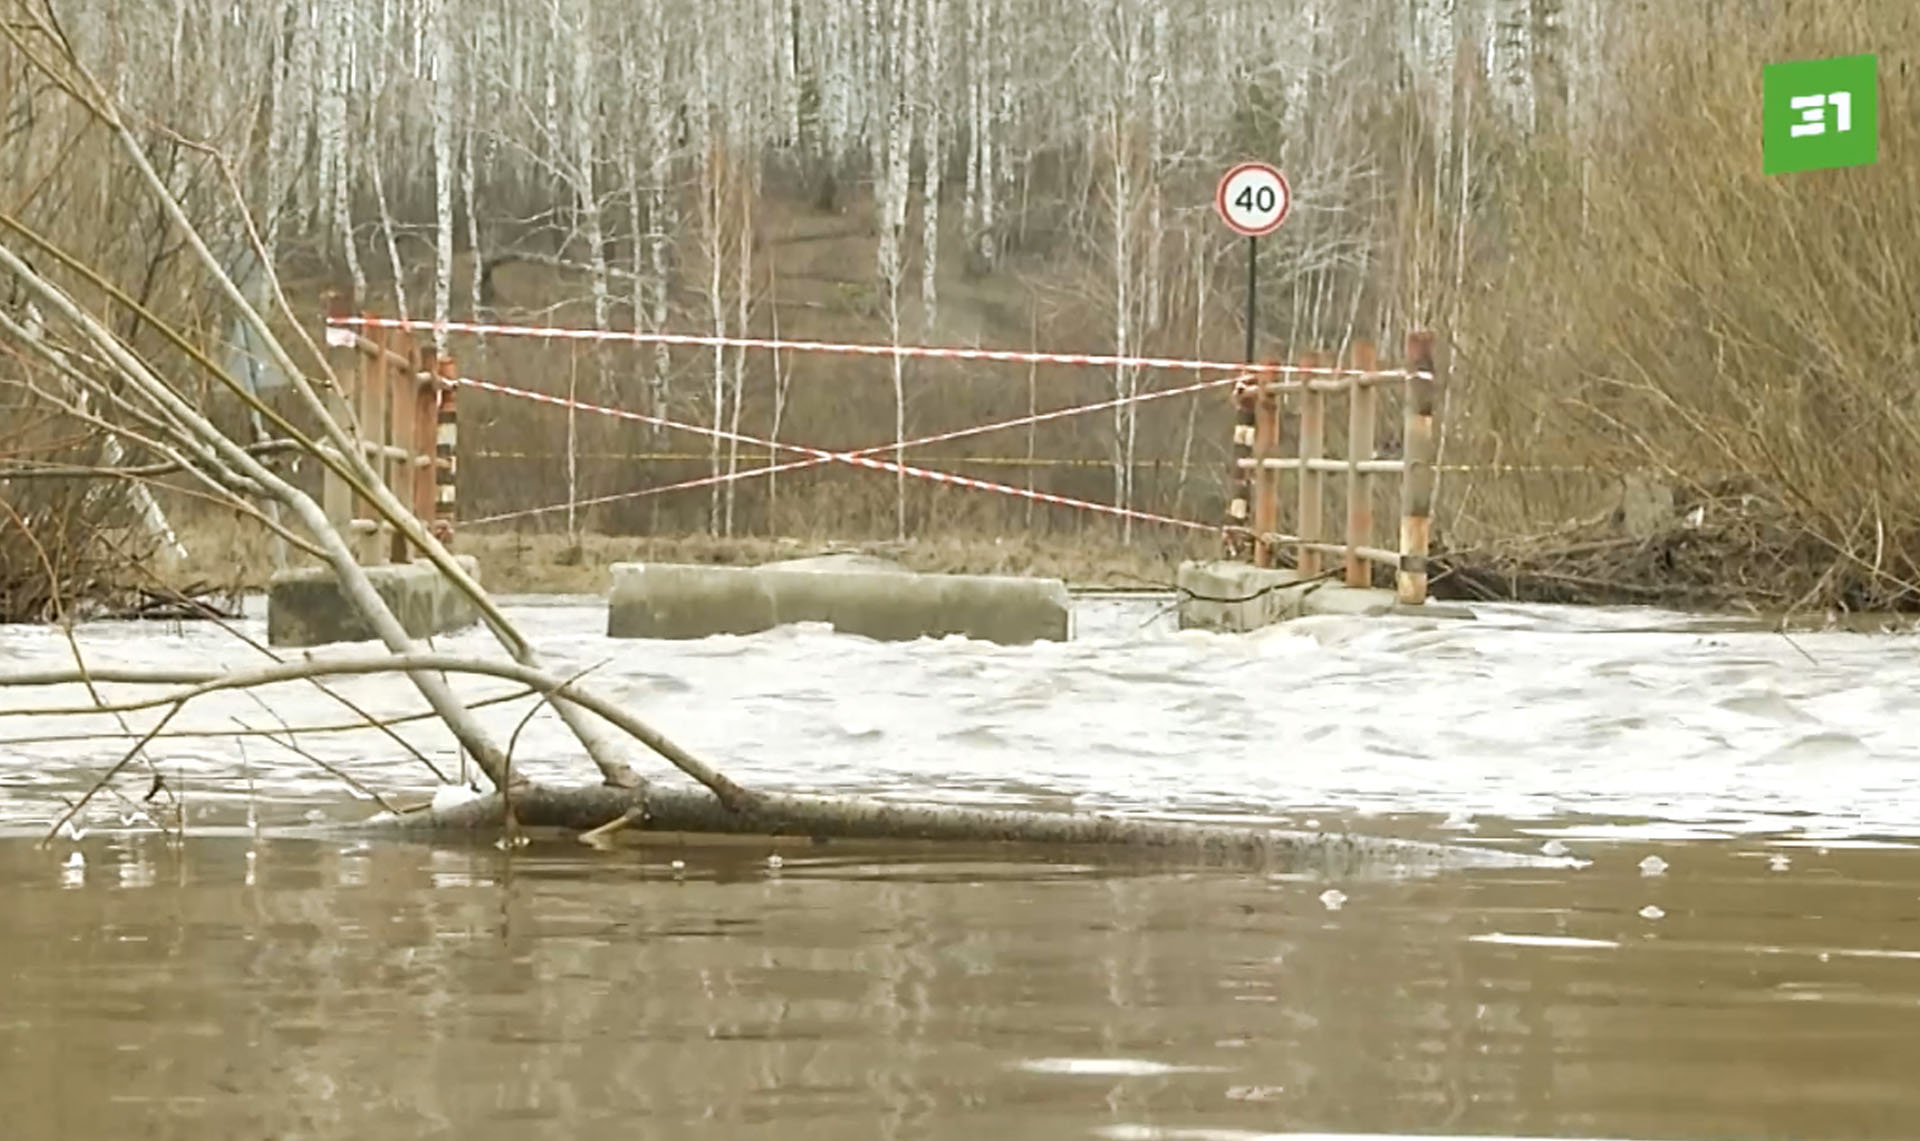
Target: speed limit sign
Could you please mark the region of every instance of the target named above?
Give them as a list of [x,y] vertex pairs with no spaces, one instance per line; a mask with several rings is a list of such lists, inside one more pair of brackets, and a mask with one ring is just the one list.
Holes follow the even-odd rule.
[[1291,206],[1291,191],[1285,176],[1274,166],[1261,162],[1244,162],[1228,170],[1221,180],[1216,193],[1216,209],[1227,225],[1236,232],[1250,238],[1264,236],[1277,230],[1287,217]]

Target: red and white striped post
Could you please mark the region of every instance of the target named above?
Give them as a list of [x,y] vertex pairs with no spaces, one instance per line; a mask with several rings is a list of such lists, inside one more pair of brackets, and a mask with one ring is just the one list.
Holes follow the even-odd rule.
[[432,533],[441,544],[451,549],[454,539],[457,510],[457,410],[458,374],[452,358],[443,356],[437,360],[437,399],[433,456],[434,494]]

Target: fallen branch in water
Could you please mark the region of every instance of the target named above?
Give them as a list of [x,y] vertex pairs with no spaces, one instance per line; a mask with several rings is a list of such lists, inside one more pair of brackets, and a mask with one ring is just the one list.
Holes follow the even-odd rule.
[[489,675],[517,682],[550,698],[563,698],[588,710],[643,743],[711,791],[727,808],[745,808],[755,796],[714,770],[623,707],[564,679],[514,662],[487,660],[450,654],[406,653],[367,658],[312,659],[238,672],[103,667],[87,671],[64,669],[18,672],[0,676],[0,688],[70,684],[89,679],[95,684],[171,685],[184,687],[156,697],[125,702],[12,710],[14,715],[43,716],[133,712],[185,703],[208,694],[326,676],[386,673],[460,673]]
[[[307,661],[244,671],[102,667],[87,674],[95,684],[135,684],[177,687],[151,697],[91,706],[60,706],[19,710],[35,716],[175,709],[208,694],[323,676],[426,670],[489,675],[516,681],[550,698],[563,695],[668,757],[704,788],[518,785],[511,790],[511,818],[500,792],[448,808],[376,817],[366,826],[403,832],[454,832],[507,827],[605,833],[614,822],[643,831],[842,839],[1089,845],[1169,852],[1186,859],[1335,872],[1459,866],[1575,866],[1575,862],[1508,852],[1368,837],[1303,833],[1232,826],[1161,822],[1082,813],[1065,814],[887,803],[854,797],[794,795],[748,791],[701,763],[618,706],[568,680],[511,663],[440,653]],[[80,670],[52,669],[0,676],[0,687],[65,685],[81,680]]]
[[[361,721],[289,726],[283,731],[302,735],[371,732],[386,732],[397,726],[435,720],[437,716],[431,710],[383,718],[364,713]],[[16,747],[130,739],[146,735],[126,729],[84,732],[30,734],[0,737],[0,747]],[[245,730],[210,728],[180,729],[154,734],[153,741],[200,740],[211,738],[230,739],[270,736],[279,731],[259,729]],[[469,709],[479,709],[521,700],[538,694],[536,690],[521,687],[494,696],[468,701]],[[344,701],[338,694],[322,688],[328,696]],[[0,676],[0,687],[8,681]],[[358,706],[346,703],[351,710]]]
[[[512,792],[513,824],[522,829],[560,829],[602,841],[614,831],[843,841],[930,842],[1084,847],[1158,854],[1191,863],[1334,875],[1373,875],[1474,867],[1579,867],[1584,862],[1569,858],[1377,837],[1163,821],[1085,813],[1057,813],[894,803],[854,797],[759,793],[744,810],[730,810],[700,790],[657,785],[644,794],[606,786],[564,788],[534,784]],[[508,827],[503,798],[496,793],[451,807],[372,818],[365,827],[404,834],[489,831]]]

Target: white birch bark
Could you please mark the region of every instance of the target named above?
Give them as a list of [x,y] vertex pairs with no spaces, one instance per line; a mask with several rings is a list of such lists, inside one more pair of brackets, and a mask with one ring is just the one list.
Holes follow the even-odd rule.
[[[1004,28],[1007,13],[1006,0],[994,0],[997,16],[992,26],[998,33],[997,40],[989,40],[989,56],[997,64],[998,78],[996,100],[995,127],[988,134],[989,144],[997,147],[992,169],[994,177],[1002,186],[1009,182],[1012,168],[1010,160],[1010,139],[1014,122],[1014,102],[1013,71],[1009,63],[1013,56],[1014,43]],[[983,212],[983,224],[986,228],[984,240],[990,264],[998,261],[999,244],[990,219]]]
[[779,102],[783,145],[790,147],[799,147],[802,139],[800,86],[799,82],[802,30],[799,0],[769,0],[775,10],[769,15],[774,32],[774,47],[778,54],[776,89]]
[[[569,62],[568,79],[569,134],[572,142],[571,180],[576,218],[588,251],[594,329],[604,332],[610,328],[610,268],[606,255],[605,239],[596,183],[596,120],[594,114],[594,49],[591,0],[574,0],[564,30]],[[594,351],[600,396],[608,397],[604,352]],[[556,5],[556,20],[561,19]]]
[[[710,27],[704,9],[697,8],[695,25],[697,72],[693,142],[698,149],[701,220],[708,265],[708,306],[714,337],[727,336],[723,286],[724,242],[723,237],[724,213],[722,198],[726,156],[726,140],[717,136],[712,122],[717,101],[708,32]],[[725,421],[727,369],[724,347],[716,343],[712,352],[710,467],[711,484],[709,502],[709,533],[721,534],[721,465],[722,441],[719,434]]]
[[[461,155],[461,180],[469,252],[470,270],[468,275],[470,320],[481,321],[486,301],[482,289],[482,272],[486,256],[482,248],[476,184],[475,150],[479,140],[475,127],[479,120],[477,81],[470,66],[466,71],[466,93],[467,121],[463,125]],[[476,340],[484,352],[485,341],[483,337]]]
[[[442,325],[451,320],[451,308],[454,244],[454,200],[456,179],[453,148],[454,124],[455,60],[448,8],[452,0],[430,0],[431,77],[436,209],[434,301],[434,321]],[[434,338],[436,355],[448,355],[447,336],[444,329],[436,328]]]
[[1162,186],[1164,138],[1166,129],[1168,74],[1167,48],[1170,19],[1165,0],[1152,0],[1149,19],[1150,27],[1149,55],[1147,60],[1149,95],[1147,180],[1148,214],[1145,237],[1147,262],[1145,271],[1146,297],[1144,302],[1143,331],[1157,330],[1161,322],[1163,302],[1162,249],[1165,241]]
[[349,4],[339,3],[330,8],[333,18],[325,43],[327,77],[325,132],[322,141],[323,167],[330,172],[328,192],[332,200],[332,227],[343,251],[353,288],[352,305],[355,309],[364,304],[367,294],[367,280],[358,255],[351,214],[351,181],[355,170],[350,147],[349,106],[353,58],[351,48],[354,31],[353,9]]
[[940,200],[942,187],[944,127],[942,112],[944,64],[941,35],[946,13],[946,0],[926,0],[923,42],[925,51],[923,89],[927,94],[920,100],[927,116],[923,138],[925,154],[922,196],[922,258],[921,295],[924,339],[931,341],[937,322],[937,288]]
[[[669,236],[678,227],[678,212],[670,191],[674,154],[674,125],[666,94],[667,31],[658,0],[649,5],[651,50],[645,53],[642,87],[650,163],[648,181],[648,245],[650,262],[651,318],[648,328],[656,332],[665,328],[669,317]],[[653,415],[667,416],[671,406],[671,351],[666,344],[655,345],[651,376]],[[657,426],[652,432],[656,442],[662,435]]]
[[[913,32],[915,7],[909,3],[897,8],[889,42],[892,72],[884,137],[886,142],[881,201],[880,276],[885,291],[891,344],[901,344],[899,298],[902,276],[902,253],[909,188],[912,118],[908,104],[913,88]],[[896,353],[891,359],[895,404],[895,464],[904,465],[905,416],[904,359]],[[905,471],[896,471],[896,537],[904,541],[906,534],[906,502]]]
[[[769,354],[773,388],[768,457],[769,467],[778,462],[782,426],[787,405],[792,369],[790,361],[783,367],[782,354],[776,350]],[[770,244],[768,248],[768,297],[772,339],[777,342],[781,339],[777,246]],[[768,488],[767,530],[770,535],[779,533],[779,521],[777,513],[778,493],[778,472],[768,472]]]
[[[369,153],[367,169],[374,190],[380,228],[388,259],[397,311],[401,322],[409,320],[406,273],[398,251],[395,225],[386,189],[380,127],[385,121],[384,112],[391,80],[390,69],[383,54],[373,52],[368,54],[369,64],[367,112],[361,123],[362,143]],[[378,27],[377,42],[388,42],[392,34],[393,11],[391,3],[383,3],[381,21]]]
[[[304,217],[297,204],[302,180],[297,177],[305,149],[306,131],[312,117],[307,106],[311,90],[315,41],[306,4],[296,3],[286,5],[282,18],[286,44],[274,73],[272,133],[268,158],[265,242],[270,255],[278,255],[282,231],[290,212],[294,218]],[[289,199],[295,200],[289,211]]]
[[836,164],[843,156],[849,144],[851,117],[849,85],[853,74],[852,55],[848,47],[855,23],[849,10],[852,0],[821,0],[824,7],[822,36],[825,54],[818,71],[819,95],[826,153],[823,157],[830,164]]
[[999,129],[998,100],[992,85],[997,62],[1002,61],[994,38],[997,25],[993,15],[1000,0],[977,0],[981,9],[980,35],[976,54],[981,66],[981,108],[976,145],[978,151],[979,181],[977,252],[981,266],[990,270],[995,260],[995,214],[997,173],[994,144]]
[[[745,337],[750,326],[752,292],[752,207],[755,190],[753,168],[744,167],[738,179],[739,227],[736,239],[736,331]],[[730,405],[727,475],[724,531],[729,536],[734,535],[736,495],[740,483],[736,478],[739,468],[740,445],[739,441],[747,366],[747,348],[741,346],[735,350]],[[751,147],[742,147],[751,154]]]
[[[630,291],[628,301],[631,327],[636,331],[648,326],[647,290],[648,286],[647,261],[650,244],[647,232],[646,185],[641,172],[640,152],[645,141],[646,111],[641,70],[637,61],[637,45],[631,37],[622,47],[622,79],[628,95],[629,120],[641,129],[620,132],[616,135],[624,178],[630,248],[629,253]],[[643,359],[644,350],[636,350],[636,358]]]
[[[1133,126],[1139,80],[1137,31],[1123,5],[1116,3],[1112,21],[1115,37],[1107,44],[1111,68],[1108,143],[1112,162],[1111,227],[1114,285],[1115,354],[1123,357],[1133,354],[1132,325],[1134,255],[1133,217],[1136,191]],[[1114,506],[1125,509],[1130,507],[1137,406],[1129,402],[1114,407]],[[1115,401],[1126,400],[1137,393],[1138,370],[1116,362],[1113,385]],[[1122,517],[1122,542],[1131,542],[1132,518]]]
[[985,0],[963,0],[966,7],[966,23],[963,57],[963,65],[967,88],[966,159],[962,215],[962,228],[967,256],[971,256],[974,240],[978,229],[983,100],[982,95],[984,60],[982,54],[980,28]]

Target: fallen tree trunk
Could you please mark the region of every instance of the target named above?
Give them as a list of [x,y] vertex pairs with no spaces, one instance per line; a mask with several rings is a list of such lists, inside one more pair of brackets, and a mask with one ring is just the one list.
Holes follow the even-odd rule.
[[[538,785],[513,789],[510,799],[514,826],[589,834],[623,828],[649,834],[693,834],[810,839],[1098,847],[1104,851],[1150,854],[1195,864],[1277,872],[1371,877],[1459,868],[1580,867],[1583,861],[1521,852],[1369,836],[1160,821],[1085,813],[1060,813],[903,804],[853,797],[759,793],[743,809],[730,809],[702,789],[656,786],[644,791],[605,786],[569,787]],[[495,793],[448,808],[374,817],[363,826],[380,833],[421,836],[495,832],[508,827],[508,798]]]
[[[513,790],[513,819],[519,828],[549,828],[587,835],[623,823],[646,834],[707,834],[785,838],[1075,845],[1158,855],[1188,862],[1343,876],[1377,876],[1458,868],[1570,868],[1583,863],[1562,857],[1400,839],[1149,820],[1088,813],[1026,813],[1004,809],[962,809],[948,805],[902,805],[853,797],[759,793],[751,806],[734,812],[702,789],[532,786]],[[502,830],[507,826],[507,798],[495,793],[454,807],[372,817],[367,829],[419,836]]]

